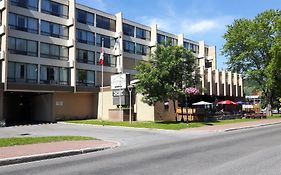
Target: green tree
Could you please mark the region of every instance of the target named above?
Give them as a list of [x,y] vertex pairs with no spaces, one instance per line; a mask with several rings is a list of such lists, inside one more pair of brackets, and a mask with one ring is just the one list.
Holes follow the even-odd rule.
[[228,62],[227,62],[229,70],[239,72],[245,75],[250,80],[256,82],[257,86],[256,88],[260,89],[263,93],[266,105],[268,110],[267,113],[271,116],[271,106],[273,105],[273,101],[277,98],[280,93],[280,86],[281,74],[280,70],[281,64],[280,50],[281,44],[280,36],[281,28],[281,10],[268,10],[259,14],[253,19],[246,19],[244,18],[235,20],[231,25],[227,26],[227,32],[223,35],[226,42],[221,52],[228,58]]
[[160,44],[156,46],[155,52],[150,55],[147,61],[140,61],[136,69],[138,72],[135,77],[141,81],[136,85],[137,92],[142,93],[144,96],[143,101],[151,105],[159,101],[164,101],[168,99],[172,100],[174,105],[174,110],[176,111],[175,101],[176,101],[184,97],[185,94],[184,91],[185,86],[186,87],[198,85],[200,77],[197,70],[196,60],[192,53],[188,50],[181,46],[174,46],[167,44]]

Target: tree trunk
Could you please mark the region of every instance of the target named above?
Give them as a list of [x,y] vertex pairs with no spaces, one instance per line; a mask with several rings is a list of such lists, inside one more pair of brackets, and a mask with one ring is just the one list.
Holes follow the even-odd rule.
[[175,100],[171,100],[173,101],[174,110],[175,114],[175,119],[177,122],[177,117],[176,104]]
[[268,116],[272,116],[272,107],[270,103],[268,103],[266,109],[266,115]]
[[273,105],[272,93],[270,92],[269,91],[266,95],[266,105],[267,103],[266,112],[267,117],[268,116],[272,116],[272,103]]

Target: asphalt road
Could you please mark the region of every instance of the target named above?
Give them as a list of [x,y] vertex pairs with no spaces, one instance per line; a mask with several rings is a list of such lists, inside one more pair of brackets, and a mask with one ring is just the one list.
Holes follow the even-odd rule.
[[30,175],[65,175],[79,174],[100,175],[133,175],[150,174],[154,175],[191,174],[207,174],[205,175],[220,174],[225,175],[240,174],[254,175],[261,174],[281,174],[281,125],[277,125],[237,131],[214,133],[191,133],[187,131],[170,131],[139,129],[108,127],[97,127],[82,125],[78,126],[61,124],[55,125],[48,125],[0,129],[0,137],[7,136],[12,136],[24,134],[39,135],[84,135],[95,136],[102,139],[111,140],[117,140],[121,142],[121,146],[115,149],[75,156],[47,160],[0,167],[0,174],[7,175],[13,174]]

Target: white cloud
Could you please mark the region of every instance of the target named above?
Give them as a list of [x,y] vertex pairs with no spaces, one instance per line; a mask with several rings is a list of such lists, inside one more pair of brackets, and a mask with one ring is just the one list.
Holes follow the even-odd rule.
[[145,16],[140,19],[142,23],[143,23],[150,26],[154,24],[157,24],[158,28],[165,31],[173,33],[197,34],[202,34],[211,32],[215,30],[220,30],[225,29],[225,26],[233,21],[234,17],[228,16],[224,16],[212,18],[204,19],[191,19],[193,20],[186,19],[182,17],[175,17],[171,18],[167,17],[165,18],[151,17]]
[[171,21],[161,18],[153,17],[143,16],[143,18],[142,16],[140,20],[141,22],[141,23],[146,25],[151,26],[155,24],[157,24],[157,27],[162,30],[169,31],[170,31],[170,30],[172,26],[172,25]]
[[188,33],[197,33],[206,32],[214,29],[219,26],[217,23],[217,21],[213,20],[207,20],[203,19],[205,20],[200,20],[193,23],[188,21],[186,23],[186,21],[182,23],[181,22],[181,26],[182,30]]

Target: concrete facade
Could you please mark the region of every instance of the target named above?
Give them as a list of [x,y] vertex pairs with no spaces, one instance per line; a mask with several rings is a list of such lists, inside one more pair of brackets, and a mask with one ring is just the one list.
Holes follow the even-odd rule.
[[[185,38],[183,34],[177,35],[165,32],[158,29],[156,24],[152,26],[146,26],[123,18],[123,14],[121,12],[114,15],[76,3],[72,0],[48,0],[28,1],[0,0],[1,24],[0,28],[1,44],[0,58],[1,62],[0,120],[12,118],[6,111],[12,107],[5,101],[8,97],[17,98],[9,93],[15,93],[30,99],[25,102],[20,99],[15,103],[9,104],[14,106],[21,105],[25,110],[33,113],[32,120],[47,121],[52,122],[58,120],[81,118],[93,118],[108,119],[108,109],[115,108],[112,104],[111,90],[103,92],[103,110],[100,105],[102,96],[100,92],[102,67],[99,63],[99,57],[101,50],[101,37],[105,44],[104,51],[105,55],[104,74],[104,86],[110,86],[110,75],[122,72],[133,74],[137,73],[134,68],[140,60],[147,60],[149,53],[154,51],[156,44],[166,41],[171,41],[173,45],[181,45],[191,50],[198,59],[198,65],[202,78],[202,85],[208,95],[243,96],[243,83],[241,75],[223,71],[217,71],[216,66],[216,47],[207,45],[204,41],[195,41]],[[155,114],[164,106],[154,109],[140,101],[140,96],[136,98],[135,112],[137,111],[137,120],[151,120]],[[161,114],[159,119],[165,119],[165,114]],[[164,113],[170,113],[164,109]],[[143,111],[137,109],[148,109]]]

